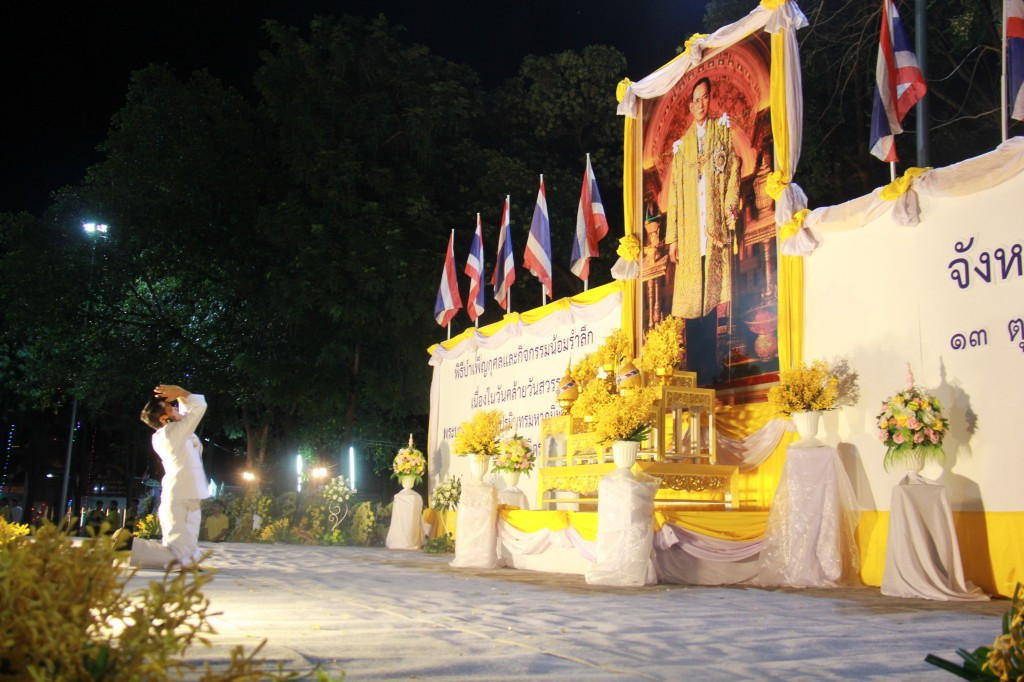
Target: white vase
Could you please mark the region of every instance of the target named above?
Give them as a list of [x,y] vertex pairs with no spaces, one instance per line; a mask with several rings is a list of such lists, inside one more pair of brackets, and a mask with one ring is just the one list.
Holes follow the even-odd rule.
[[819,425],[821,414],[819,411],[808,411],[806,412],[794,412],[791,416],[800,437],[800,439],[789,446],[792,447],[802,447],[806,448],[822,446],[822,443],[816,437]]
[[413,488],[415,484],[415,476],[411,475],[403,475],[399,478],[403,489],[407,490]]
[[502,471],[502,476],[506,483],[509,488],[516,488],[522,471]]
[[491,457],[490,456],[484,455],[469,455],[470,459],[470,472],[474,480],[482,482],[489,469]]
[[623,441],[614,441],[612,446],[613,458],[615,465],[619,468],[630,468],[635,464],[640,444],[638,441]]

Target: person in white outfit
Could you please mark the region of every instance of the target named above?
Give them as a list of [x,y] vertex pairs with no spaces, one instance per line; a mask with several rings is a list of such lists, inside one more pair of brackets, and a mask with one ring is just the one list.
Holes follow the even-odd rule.
[[174,385],[158,385],[154,390],[155,397],[147,403],[140,416],[141,420],[154,429],[152,444],[164,467],[161,501],[158,514],[163,538],[161,542],[138,538],[132,542],[130,563],[134,566],[163,568],[175,560],[185,568],[199,559],[198,540],[201,522],[200,501],[208,497],[207,481],[201,458],[202,446],[195,431],[207,408],[205,398]]

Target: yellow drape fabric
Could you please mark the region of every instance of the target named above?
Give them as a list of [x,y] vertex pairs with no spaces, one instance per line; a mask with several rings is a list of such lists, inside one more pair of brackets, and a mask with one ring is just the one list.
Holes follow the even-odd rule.
[[767,521],[768,511],[739,512],[731,511],[710,511],[698,512],[676,511],[656,511],[654,517],[654,527],[657,532],[666,522],[700,534],[720,539],[747,542],[755,540],[763,536]]
[[911,167],[901,176],[882,188],[879,195],[881,199],[889,201],[894,201],[905,193],[911,186],[913,179],[930,169],[931,168]]
[[[803,330],[803,262],[800,256],[786,256],[778,254],[779,281],[778,302],[778,333],[780,369],[788,370],[802,361]],[[772,54],[771,59],[771,86],[770,99],[772,111],[772,128],[774,140],[776,171],[779,175],[777,182],[781,187],[790,182],[795,169],[790,167],[790,145],[787,121],[785,51],[785,33],[781,31],[771,35]],[[777,7],[781,2],[765,0],[761,4],[771,9]]]

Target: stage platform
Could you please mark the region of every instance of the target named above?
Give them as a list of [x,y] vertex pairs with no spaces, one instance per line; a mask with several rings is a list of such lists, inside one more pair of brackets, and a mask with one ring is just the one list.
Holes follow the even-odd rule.
[[[451,569],[451,556],[370,548],[201,543],[215,554],[206,564],[219,570],[206,590],[218,634],[211,637],[212,647],[191,649],[187,660],[222,665],[233,645],[241,644],[250,649],[266,638],[265,657],[299,668],[320,660],[332,671],[345,670],[349,681],[406,679],[433,680],[529,680],[552,679],[627,680],[950,680],[950,675],[922,662],[928,652],[955,659],[954,649],[992,643],[1008,601],[955,604],[883,597],[877,589],[780,590],[662,585],[644,588],[588,587],[581,576],[506,569]],[[159,571],[141,571],[131,585],[141,590]]]

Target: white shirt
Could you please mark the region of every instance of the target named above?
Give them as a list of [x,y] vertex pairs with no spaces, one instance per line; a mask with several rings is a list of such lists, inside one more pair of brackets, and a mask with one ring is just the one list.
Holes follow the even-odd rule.
[[165,471],[162,481],[163,495],[169,495],[182,499],[204,499],[209,497],[207,482],[201,456],[203,446],[195,434],[195,430],[206,411],[206,401],[202,395],[192,394],[178,401],[182,417],[181,421],[169,422],[153,434],[152,439],[153,448],[160,458]]

